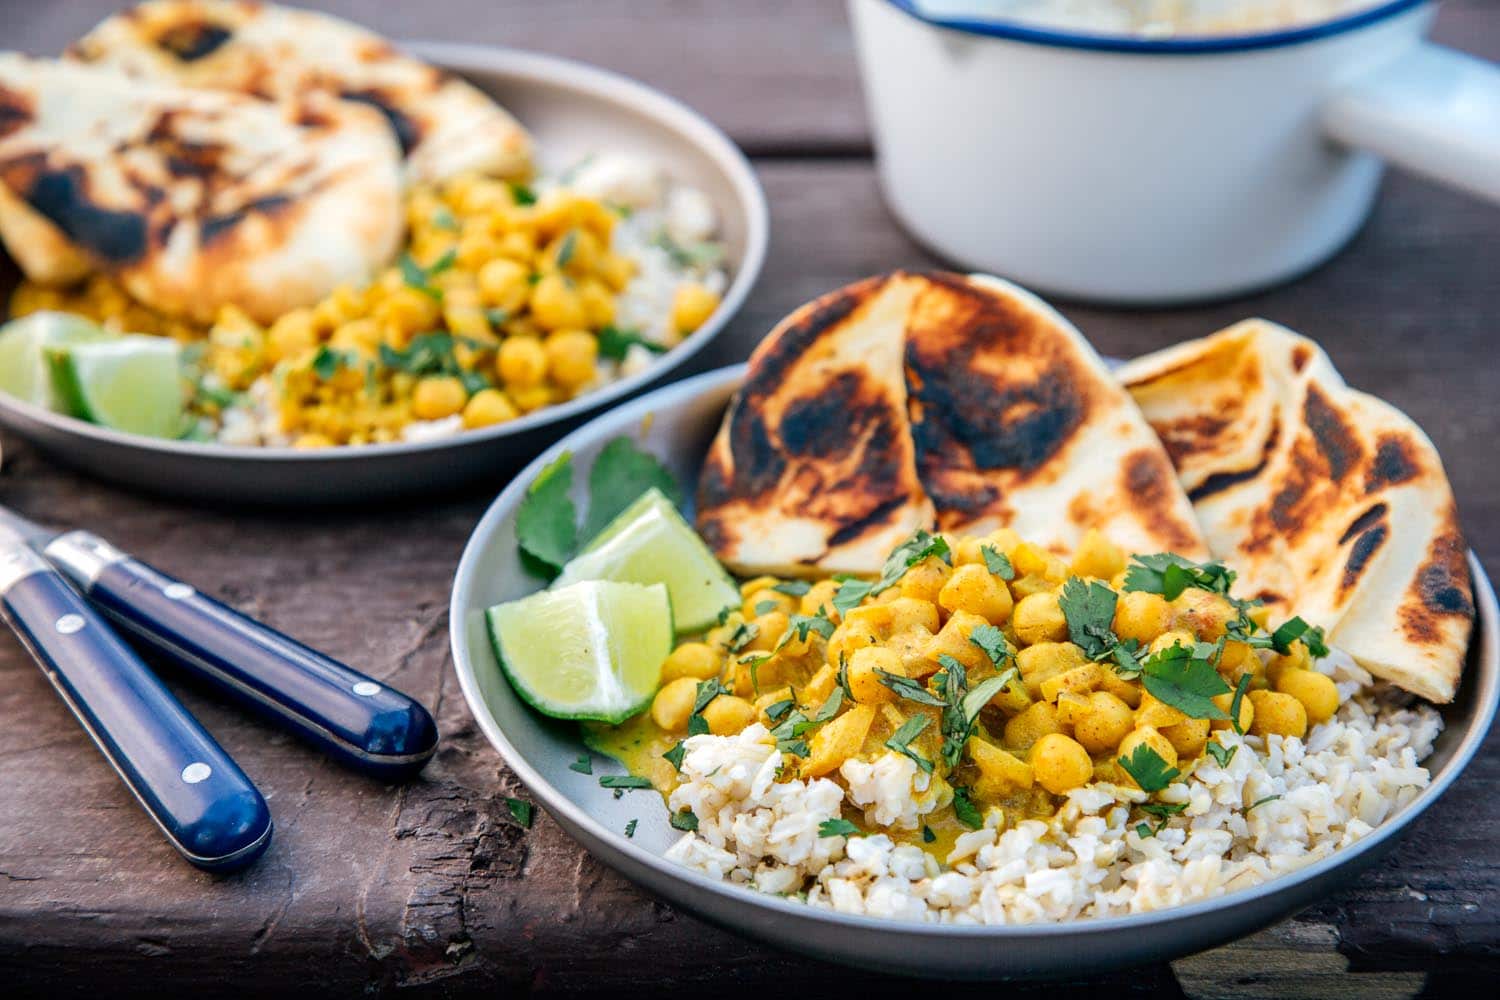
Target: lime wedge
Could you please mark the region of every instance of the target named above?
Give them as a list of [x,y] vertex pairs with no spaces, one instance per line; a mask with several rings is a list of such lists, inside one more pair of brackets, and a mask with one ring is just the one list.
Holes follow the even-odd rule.
[[62,402],[77,416],[103,426],[130,433],[166,438],[178,438],[184,427],[184,397],[179,344],[168,338],[131,335],[105,341],[67,345],[45,351],[52,368],[55,385]]
[[707,546],[664,494],[652,487],[614,519],[579,554],[566,564],[552,587],[563,587],[585,580],[607,580],[645,584],[660,583],[667,585],[678,630],[683,633],[699,632],[713,624],[724,607],[741,603],[738,589]]
[[551,717],[619,723],[647,708],[658,686],[661,665],[673,647],[672,610],[666,586],[594,581],[546,591],[490,608],[485,615],[499,664],[517,693],[540,712]]
[[53,380],[44,351],[77,343],[109,339],[114,337],[86,318],[70,313],[41,311],[13,320],[0,327],[0,391],[27,402],[53,409],[63,407],[53,387]]

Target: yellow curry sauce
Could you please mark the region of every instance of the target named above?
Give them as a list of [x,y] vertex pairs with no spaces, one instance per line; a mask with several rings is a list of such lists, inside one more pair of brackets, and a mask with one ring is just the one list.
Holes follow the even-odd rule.
[[[1331,679],[1309,668],[1322,635],[1294,622],[1268,633],[1262,608],[1227,596],[1233,576],[1220,567],[1160,587],[1165,556],[1138,557],[1127,575],[1126,554],[1097,533],[1087,534],[1070,563],[1003,530],[982,538],[930,537],[908,566],[896,561],[879,582],[751,580],[741,585],[742,603],[705,635],[680,642],[666,661],[651,710],[619,726],[589,725],[586,741],[669,795],[679,777],[667,755],[693,729],[724,736],[759,721],[780,737],[787,777],[838,777],[843,762],[901,751],[932,773],[942,803],[917,831],[879,830],[945,857],[955,837],[998,808],[1000,823],[1051,816],[1069,790],[1095,781],[1157,790],[1151,770],[1189,772],[1221,729],[1298,736],[1334,715],[1339,697]],[[847,802],[844,817],[866,832],[875,832]],[[964,706],[960,694],[983,688],[984,704]],[[948,688],[950,674],[962,677],[958,693]],[[929,720],[909,738],[921,715]]]

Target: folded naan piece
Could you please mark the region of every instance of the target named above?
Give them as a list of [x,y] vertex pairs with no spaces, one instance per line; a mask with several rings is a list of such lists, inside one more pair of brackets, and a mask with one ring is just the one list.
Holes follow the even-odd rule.
[[889,551],[918,527],[973,534],[1009,526],[1029,540],[1059,551],[1070,551],[1091,527],[1133,552],[1172,551],[1199,559],[1208,553],[1164,450],[1131,401],[1075,329],[1036,298],[998,279],[898,272],[848,286],[799,309],[769,334],[751,358],[747,377],[710,452],[700,486],[698,527],[724,562],[745,573],[879,572]]
[[98,67],[0,53],[0,239],[28,277],[42,284],[63,284],[97,271],[113,275],[138,300],[167,314],[209,322],[222,304],[234,304],[267,323],[291,309],[316,302],[340,283],[363,284],[397,251],[402,223],[398,149],[377,111],[317,94],[277,105],[244,96],[153,85]]
[[730,408],[705,461],[698,494],[698,529],[723,562],[742,573],[877,573],[890,551],[919,527],[932,527],[934,512],[917,479],[902,360],[905,324],[923,282],[908,275],[895,274],[856,283],[824,296],[794,311],[763,340],[752,356],[746,379]]
[[469,171],[519,179],[530,172],[532,145],[528,132],[506,111],[476,87],[395,50],[387,40],[363,27],[325,14],[275,5],[227,0],[151,0],[107,18],[69,49],[70,58],[113,67],[132,76],[195,88],[229,91],[272,100],[295,100],[317,90],[374,106],[384,114],[402,146],[407,181],[432,183]]
[[1133,361],[1118,373],[1167,447],[1214,555],[1239,572],[1235,593],[1265,600],[1277,620],[1295,613],[1326,630],[1330,643],[1348,652],[1371,673],[1435,702],[1451,701],[1460,677],[1474,615],[1466,553],[1451,490],[1433,444],[1411,420],[1387,403],[1349,388],[1315,342],[1264,320],[1248,320],[1204,339],[1188,342]]

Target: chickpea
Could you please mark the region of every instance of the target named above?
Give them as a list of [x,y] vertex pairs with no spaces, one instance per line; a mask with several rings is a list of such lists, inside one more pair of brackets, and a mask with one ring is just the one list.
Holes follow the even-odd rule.
[[1097,529],[1089,529],[1077,547],[1071,567],[1073,575],[1109,580],[1125,568],[1125,556],[1122,550],[1111,542]]
[[1220,595],[1196,588],[1187,588],[1172,604],[1174,609],[1175,627],[1191,631],[1199,640],[1213,642],[1225,633],[1228,623],[1236,618],[1237,614],[1227,599]]
[[690,677],[680,677],[664,685],[657,693],[652,703],[651,714],[653,721],[662,729],[668,732],[682,732],[686,731],[696,697],[698,680]]
[[1300,669],[1312,669],[1312,659],[1309,652],[1304,644],[1299,641],[1293,643],[1288,654],[1273,657],[1266,669],[1267,678],[1273,686],[1278,681],[1281,674],[1286,671]]
[[936,604],[939,600],[939,594],[954,572],[941,558],[929,557],[906,571],[899,582],[899,589],[902,596],[918,599]]
[[1066,639],[1068,635],[1067,621],[1061,609],[1056,592],[1043,592],[1026,596],[1014,606],[1012,625],[1020,642],[1027,645],[1048,641],[1057,642]]
[[283,315],[274,322],[267,333],[265,347],[267,358],[272,364],[294,357],[316,346],[318,337],[311,309],[302,308],[293,310]]
[[1274,685],[1275,691],[1293,696],[1303,705],[1308,721],[1312,724],[1322,723],[1332,718],[1338,708],[1339,700],[1337,688],[1331,678],[1315,670],[1284,670]]
[[875,704],[894,701],[896,696],[894,691],[881,682],[877,670],[898,676],[906,676],[899,655],[892,650],[882,647],[867,647],[856,650],[848,661],[848,678],[850,691],[855,701],[861,704]]
[[516,408],[505,394],[498,389],[488,388],[480,391],[473,396],[463,410],[463,420],[466,428],[473,429],[499,424],[516,418],[519,414]]
[[1047,734],[1061,733],[1061,726],[1058,720],[1055,707],[1048,702],[1035,702],[1027,708],[1007,721],[1004,727],[1004,741],[1007,746],[1023,750],[1030,747]]
[[614,296],[607,286],[597,279],[590,278],[579,282],[579,294],[584,307],[588,328],[600,329],[614,323],[616,312]]
[[548,330],[573,329],[583,327],[587,320],[581,298],[562,274],[544,274],[531,290],[530,307],[532,317],[539,325]]
[[1165,727],[1176,725],[1188,717],[1180,710],[1159,700],[1147,690],[1143,690],[1140,703],[1135,714],[1137,725],[1152,726],[1159,730]]
[[752,703],[744,698],[727,695],[721,695],[713,700],[704,708],[702,715],[712,734],[722,736],[738,733],[754,721],[757,713]]
[[685,335],[697,329],[705,323],[719,306],[720,296],[700,284],[689,282],[678,286],[674,295],[672,310],[672,321],[674,329]]
[[744,652],[771,652],[786,632],[790,624],[789,616],[783,611],[772,611],[765,614],[756,616],[752,622],[758,632],[744,647]]
[[[1179,760],[1175,748],[1169,740],[1152,726],[1138,726],[1122,740],[1117,750],[1116,757],[1128,759],[1133,755],[1137,747],[1143,744],[1147,746],[1159,756],[1169,768],[1175,768]],[[1133,785],[1137,784],[1122,767],[1120,773],[1121,778]]]
[[1308,717],[1302,702],[1292,695],[1274,691],[1257,690],[1248,692],[1247,698],[1254,703],[1254,715],[1250,733],[1264,737],[1274,734],[1289,737],[1303,738],[1306,734]]
[[592,381],[596,375],[595,365],[598,357],[598,345],[595,336],[583,330],[562,330],[554,333],[547,339],[545,349],[548,360],[548,369],[554,381],[567,388],[576,389]]
[[1041,737],[1033,746],[1029,758],[1036,782],[1054,794],[1061,794],[1084,784],[1092,777],[1093,767],[1091,758],[1085,748],[1073,739],[1060,733],[1051,733]]
[[1134,727],[1133,715],[1129,706],[1116,696],[1106,691],[1094,691],[1088,697],[1088,710],[1074,725],[1074,737],[1089,753],[1102,754],[1116,748]]
[[989,624],[984,618],[964,611],[957,611],[952,614],[949,619],[935,635],[924,644],[922,654],[931,664],[927,672],[935,672],[939,656],[944,654],[954,657],[968,670],[979,670],[990,664],[989,658],[982,648],[969,639],[974,629]]
[[936,633],[940,626],[940,617],[937,607],[929,601],[907,597],[898,597],[885,605],[889,612],[889,635],[908,631],[914,628],[921,628],[930,633]]
[[1134,639],[1144,645],[1151,643],[1167,630],[1171,622],[1172,611],[1170,605],[1161,595],[1140,591],[1127,591],[1119,595],[1113,627],[1116,634],[1121,640]]
[[515,405],[525,414],[546,407],[556,401],[556,392],[551,386],[543,385],[537,385],[511,390],[510,394]]
[[668,683],[684,677],[699,680],[705,680],[718,676],[722,668],[722,658],[715,648],[703,642],[689,642],[679,646],[670,653],[663,663],[661,670],[661,682]]
[[1244,643],[1227,641],[1220,659],[1218,669],[1231,686],[1237,683],[1241,675],[1248,673],[1254,676],[1262,671],[1261,661],[1252,647]]
[[958,567],[942,587],[937,600],[949,612],[963,610],[982,616],[992,624],[1000,625],[1010,617],[1013,607],[1012,597],[1004,581],[993,575],[982,565],[971,564]]
[[1124,679],[1112,669],[1104,669],[1098,688],[1113,695],[1133,710],[1139,706],[1143,692],[1142,688],[1138,683]]
[[629,257],[607,252],[601,257],[597,272],[609,287],[616,292],[623,291],[635,275],[636,265]]
[[1053,677],[1081,666],[1088,662],[1080,647],[1068,642],[1040,642],[1019,650],[1016,659],[1018,668],[1032,699],[1042,697],[1042,683]]
[[1182,722],[1161,728],[1160,732],[1172,744],[1180,759],[1187,759],[1201,754],[1206,746],[1210,731],[1210,719],[1185,718]]
[[799,611],[805,615],[815,615],[821,612],[836,623],[841,619],[833,603],[833,598],[840,586],[838,582],[831,580],[822,580],[812,586],[801,599]]
[[[772,589],[776,581],[770,579],[767,584],[758,589],[748,591],[744,596],[742,603],[742,612],[748,617],[753,617],[760,613],[773,610],[780,611],[789,615],[798,610],[799,605],[796,598]],[[770,608],[763,608],[768,603]]]
[[479,291],[486,305],[503,310],[509,314],[517,313],[525,306],[530,290],[527,270],[523,265],[505,257],[497,257],[480,266],[477,277]]
[[1102,678],[1102,669],[1097,663],[1086,663],[1053,675],[1042,681],[1039,686],[1041,696],[1044,701],[1056,702],[1060,695],[1065,692],[1081,695],[1086,695],[1095,689]]
[[[1242,697],[1240,701],[1239,714],[1239,731],[1248,733],[1253,722],[1254,714],[1254,705],[1250,697]],[[1228,716],[1234,699],[1233,691],[1211,697],[1212,703]],[[1233,723],[1230,718],[1219,720],[1210,720],[1210,731],[1218,731],[1233,728]]]
[[548,368],[548,357],[546,351],[538,340],[528,337],[509,337],[501,344],[497,356],[496,367],[497,373],[506,386],[516,389],[525,389],[540,385],[546,377]]
[[311,450],[332,447],[335,443],[325,435],[317,433],[305,433],[298,436],[293,443],[293,447],[300,450]]
[[455,377],[448,376],[425,377],[416,384],[412,400],[412,413],[419,420],[433,420],[442,419],[459,413],[464,409],[468,397],[461,381]]
[[1194,647],[1197,641],[1193,634],[1181,629],[1172,629],[1161,634],[1151,641],[1149,648],[1149,652],[1159,652],[1177,646],[1183,646],[1190,649]]
[[879,644],[883,640],[868,622],[850,621],[846,619],[835,630],[827,643],[827,663],[837,668],[842,656],[845,660],[858,649]]

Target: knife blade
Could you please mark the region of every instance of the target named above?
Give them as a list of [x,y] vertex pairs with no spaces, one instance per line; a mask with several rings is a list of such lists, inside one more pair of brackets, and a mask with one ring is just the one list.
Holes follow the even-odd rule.
[[380,778],[397,779],[419,772],[436,749],[439,734],[430,713],[416,700],[246,616],[122,552],[98,536],[84,530],[55,533],[0,505],[0,521],[24,538],[115,624],[183,669],[204,680],[351,767]]
[[81,725],[168,840],[191,864],[209,871],[228,871],[251,863],[265,850],[273,830],[268,805],[250,780],[149,669],[47,561],[35,553],[24,536],[0,520],[0,615],[16,634]]

